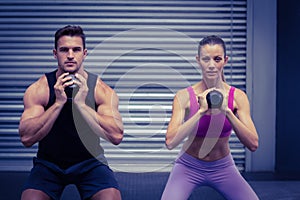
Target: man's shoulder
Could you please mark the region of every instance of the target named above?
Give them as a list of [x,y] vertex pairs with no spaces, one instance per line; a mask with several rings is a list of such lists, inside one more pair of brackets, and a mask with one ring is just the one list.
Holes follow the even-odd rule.
[[99,77],[97,79],[97,87],[102,90],[108,91],[112,91],[113,89]]
[[40,76],[37,80],[30,84],[28,88],[26,89],[29,90],[37,90],[45,87],[46,85],[47,87],[47,79],[45,74],[41,76]]
[[26,90],[24,95],[24,99],[35,101],[39,102],[41,105],[45,106],[48,99],[48,95],[49,91],[47,79],[45,75],[42,75],[39,79],[31,84]]

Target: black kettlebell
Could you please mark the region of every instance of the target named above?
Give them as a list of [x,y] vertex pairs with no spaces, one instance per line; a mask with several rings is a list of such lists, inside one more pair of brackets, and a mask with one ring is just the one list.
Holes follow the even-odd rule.
[[[73,81],[77,80],[77,79],[74,74],[70,74],[66,77],[70,77],[73,78],[69,81]],[[73,83],[75,84],[73,84],[67,87],[73,88],[76,88],[77,86],[77,84]]]
[[[65,88],[66,96],[67,94],[68,101],[72,101],[73,97],[77,94],[78,90],[78,85],[74,83],[74,84],[71,85]],[[77,80],[77,79],[74,74],[70,74],[67,76],[72,78],[72,79],[68,81],[72,81]]]
[[216,90],[212,90],[214,91],[209,92],[206,97],[207,102],[208,106],[208,108],[220,108],[222,104],[223,100],[223,96],[222,93]]

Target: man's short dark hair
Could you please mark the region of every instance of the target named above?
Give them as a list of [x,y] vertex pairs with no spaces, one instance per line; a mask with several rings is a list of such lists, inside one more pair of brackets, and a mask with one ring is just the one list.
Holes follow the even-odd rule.
[[64,27],[57,30],[55,34],[55,49],[57,49],[57,43],[59,39],[63,36],[78,36],[82,38],[83,45],[83,49],[85,49],[85,35],[82,28],[80,26],[76,26],[68,25]]

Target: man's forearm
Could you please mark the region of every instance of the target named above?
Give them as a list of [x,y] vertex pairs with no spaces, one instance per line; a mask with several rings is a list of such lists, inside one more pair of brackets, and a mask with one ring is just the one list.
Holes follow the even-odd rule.
[[123,127],[121,119],[118,119],[112,116],[102,115],[99,114],[94,110],[88,106],[84,104],[79,105],[81,106],[77,105],[77,107],[83,117],[95,134],[104,139],[114,144],[118,144],[121,142],[123,133]]
[[63,107],[58,104],[53,104],[52,106],[41,115],[37,117],[29,118],[25,119],[21,119],[19,127],[19,133],[21,137],[21,140],[24,145],[24,146],[29,147],[31,146],[42,139],[48,134],[52,127],[60,112],[62,108]]

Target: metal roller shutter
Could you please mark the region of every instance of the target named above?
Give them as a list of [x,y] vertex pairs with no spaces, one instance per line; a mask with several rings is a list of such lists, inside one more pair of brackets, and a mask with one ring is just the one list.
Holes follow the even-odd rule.
[[[246,0],[218,0],[212,1],[196,0],[184,1],[160,0],[102,1],[82,1],[76,0],[66,1],[1,0],[0,7],[0,77],[0,170],[19,170],[26,171],[31,168],[31,161],[36,152],[37,144],[30,148],[24,148],[20,141],[18,133],[18,125],[20,116],[23,109],[22,100],[25,89],[33,82],[44,73],[56,68],[56,62],[53,58],[52,51],[56,29],[69,24],[81,25],[84,29],[87,36],[87,46],[89,53],[85,63],[85,68],[92,72],[99,74],[103,80],[116,90],[120,98],[120,110],[123,117],[125,128],[124,141],[118,146],[113,146],[104,141],[102,143],[110,164],[114,170],[135,172],[148,171],[168,171],[180,148],[171,151],[167,150],[164,145],[165,132],[170,118],[173,97],[176,91],[196,82],[202,78],[195,61],[198,41],[207,34],[217,34],[225,39],[230,60],[225,69],[226,80],[232,85],[246,91],[246,19],[247,5]],[[245,150],[233,132],[230,141],[231,149],[237,166],[242,172],[245,167]]]

